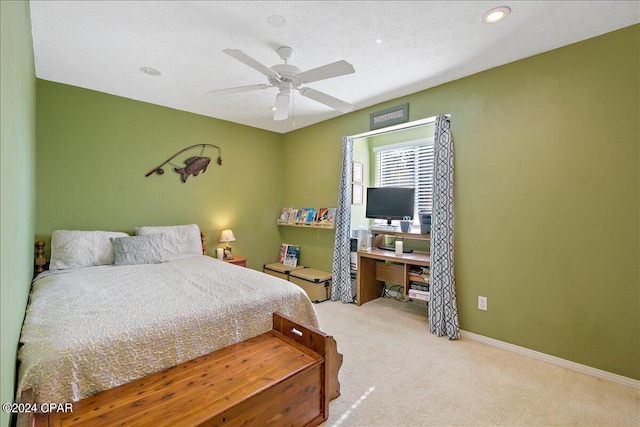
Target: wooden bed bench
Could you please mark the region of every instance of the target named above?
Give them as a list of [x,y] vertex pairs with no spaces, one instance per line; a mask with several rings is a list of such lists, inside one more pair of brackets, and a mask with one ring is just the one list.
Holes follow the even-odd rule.
[[[321,331],[299,325],[286,316],[274,313],[271,331],[140,379],[86,398],[72,404],[73,411],[30,414],[19,414],[17,426],[177,426],[317,426],[328,418],[329,401],[340,395],[338,372],[342,363],[342,355],[338,353],[335,340]],[[29,402],[33,390],[25,390],[22,403]]]

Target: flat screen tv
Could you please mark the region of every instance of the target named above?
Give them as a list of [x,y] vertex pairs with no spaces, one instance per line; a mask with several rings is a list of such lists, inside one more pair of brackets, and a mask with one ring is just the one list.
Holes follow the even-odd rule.
[[392,220],[401,220],[407,217],[413,219],[414,210],[415,192],[415,188],[387,187],[367,187],[366,210],[366,217],[372,219],[385,219],[390,226]]

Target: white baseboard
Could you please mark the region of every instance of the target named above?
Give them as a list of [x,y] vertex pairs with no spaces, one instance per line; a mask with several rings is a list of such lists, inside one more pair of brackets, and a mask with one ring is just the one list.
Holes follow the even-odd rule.
[[564,359],[519,346],[463,330],[462,331],[462,337],[466,338],[516,353],[536,359],[547,362],[589,375],[599,378],[622,384],[640,390],[640,381],[620,375],[609,372],[584,365]]

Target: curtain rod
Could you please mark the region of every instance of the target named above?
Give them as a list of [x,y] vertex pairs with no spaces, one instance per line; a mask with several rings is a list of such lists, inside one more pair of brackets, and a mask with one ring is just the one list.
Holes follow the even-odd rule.
[[[406,130],[412,128],[426,125],[435,123],[437,116],[433,116],[431,117],[397,125],[391,126],[384,128],[367,132],[362,133],[355,135],[350,136],[354,139],[381,135],[398,131]],[[450,114],[444,114],[449,118],[450,118]]]

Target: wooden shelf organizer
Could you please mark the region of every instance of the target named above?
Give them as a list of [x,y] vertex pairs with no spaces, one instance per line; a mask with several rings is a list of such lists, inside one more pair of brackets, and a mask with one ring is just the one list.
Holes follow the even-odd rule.
[[297,227],[305,228],[328,229],[335,229],[335,223],[328,224],[326,223],[311,222],[311,223],[307,222],[303,223],[290,223],[278,220],[277,223],[279,225]]

